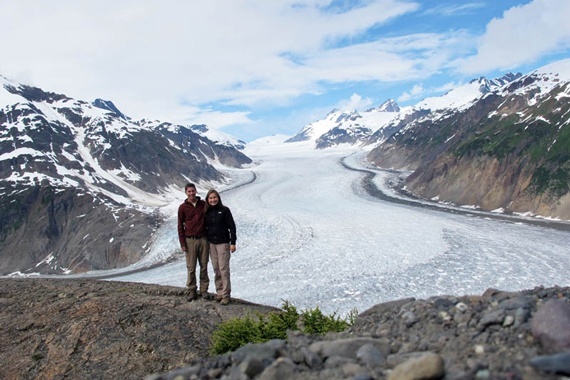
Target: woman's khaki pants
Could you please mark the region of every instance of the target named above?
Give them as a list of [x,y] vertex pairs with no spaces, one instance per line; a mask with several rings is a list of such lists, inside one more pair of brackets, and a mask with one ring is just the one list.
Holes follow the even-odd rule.
[[229,244],[216,244],[210,243],[210,258],[213,266],[215,277],[214,281],[217,295],[223,298],[229,299],[231,292],[230,269],[230,258],[231,256]]

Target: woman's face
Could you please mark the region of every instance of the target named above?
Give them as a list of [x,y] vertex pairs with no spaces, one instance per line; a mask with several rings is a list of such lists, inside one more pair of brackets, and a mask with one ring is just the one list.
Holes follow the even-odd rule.
[[209,204],[209,205],[214,206],[218,204],[219,200],[218,196],[214,193],[213,193],[209,195],[207,200]]

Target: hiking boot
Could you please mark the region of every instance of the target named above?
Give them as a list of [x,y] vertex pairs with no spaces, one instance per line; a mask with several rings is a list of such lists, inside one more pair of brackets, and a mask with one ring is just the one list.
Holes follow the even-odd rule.
[[228,298],[222,298],[220,302],[221,305],[228,305],[230,303],[230,299]]
[[197,294],[194,292],[189,292],[187,297],[187,301],[190,302],[191,302],[197,299]]

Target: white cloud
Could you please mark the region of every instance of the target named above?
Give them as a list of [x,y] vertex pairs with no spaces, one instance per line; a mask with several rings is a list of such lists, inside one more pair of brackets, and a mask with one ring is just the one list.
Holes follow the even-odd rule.
[[468,14],[472,12],[485,7],[485,3],[481,2],[475,2],[477,3],[454,4],[440,4],[432,8],[427,9],[424,14],[429,15],[436,14],[434,15],[454,16],[462,14]]
[[[512,9],[488,24],[486,34],[478,41],[473,31],[443,27],[416,29],[416,24],[407,22],[420,20],[427,25],[439,16],[477,14],[481,7],[481,0],[454,6],[437,6],[422,13],[422,2],[405,0],[334,1],[330,0],[280,0],[262,1],[240,0],[169,0],[162,2],[147,0],[62,1],[22,0],[0,2],[0,33],[3,37],[0,75],[88,101],[98,97],[111,100],[125,113],[134,118],[150,118],[180,123],[207,123],[212,129],[234,124],[250,126],[262,122],[258,110],[266,117],[271,106],[288,107],[304,95],[326,95],[333,86],[339,97],[348,97],[353,92],[379,98],[385,94],[365,94],[364,90],[350,88],[344,93],[338,90],[361,84],[390,82],[391,89],[403,83],[409,86],[419,82],[431,89],[430,76],[443,77],[451,68],[480,75],[487,69],[506,67],[568,46],[568,26],[564,16],[570,13],[568,0],[536,0],[530,4]],[[401,95],[400,99],[421,96],[418,87]],[[479,41],[478,54],[460,62],[458,58],[474,52]],[[334,106],[338,98],[314,106]],[[524,33],[523,43],[515,33]]]
[[249,112],[223,112],[212,110],[201,110],[203,111],[191,118],[188,118],[188,124],[204,124],[213,129],[222,129],[231,125],[238,124],[245,125],[255,123],[249,117]]
[[253,2],[244,0],[220,1],[131,1],[63,2],[47,3],[37,0],[0,4],[0,12],[5,16],[1,28],[2,34],[12,36],[3,41],[5,52],[10,52],[12,64],[4,62],[1,67],[17,73],[18,68],[28,66],[43,80],[47,74],[55,74],[58,82],[64,82],[66,77],[92,78],[86,85],[104,89],[123,85],[134,91],[158,90],[166,82],[171,89],[193,101],[207,101],[217,97],[229,85],[252,84],[290,70],[290,63],[280,55],[286,52],[297,54],[320,50],[327,43],[332,43],[338,38],[357,35],[371,26],[414,9],[415,5],[393,1],[371,1],[365,6],[339,14],[321,13],[317,7],[327,5],[331,1],[307,2],[305,7],[290,7],[300,1]]
[[418,84],[419,85],[414,85],[412,89],[409,91],[403,93],[397,100],[399,102],[405,102],[413,99],[417,99],[422,97],[426,95],[426,90],[422,85]]
[[526,5],[514,7],[503,13],[503,17],[493,19],[487,26],[485,34],[479,39],[477,54],[466,59],[457,62],[459,70],[467,74],[484,72],[497,69],[508,70],[523,64],[534,62],[546,54],[570,48],[570,23],[568,19],[570,12],[570,0],[535,0]]
[[348,99],[345,99],[339,102],[337,108],[342,111],[349,112],[356,110],[363,110],[370,107],[374,102],[369,98],[364,98],[360,95],[355,93]]
[[[142,103],[133,107],[144,109],[147,114],[155,116],[145,118],[159,120],[163,122],[168,122],[185,125],[201,124],[205,124],[212,129],[221,129],[237,123],[245,125],[254,123],[250,118],[250,111],[222,111],[206,107],[199,107],[191,105],[185,105],[173,104],[162,101],[157,101],[150,103]],[[119,109],[129,115],[121,105],[114,102]]]
[[[323,11],[332,1],[305,1],[287,0],[264,2],[253,2],[245,0],[219,1],[204,0],[191,2],[180,0],[161,2],[139,0],[63,2],[46,3],[39,0],[26,0],[19,2],[4,2],[0,6],[0,14],[4,15],[0,24],[0,34],[11,37],[3,40],[3,52],[9,52],[9,58],[0,60],[0,72],[9,77],[25,77],[38,86],[88,100],[97,97],[113,99],[128,113],[145,114],[138,105],[158,100],[171,104],[203,104],[214,101],[222,101],[228,104],[252,105],[258,102],[271,102],[282,104],[303,93],[320,93],[319,81],[337,82],[351,79],[353,71],[356,79],[380,79],[390,74],[390,70],[375,67],[371,59],[383,59],[386,63],[400,66],[400,72],[412,65],[389,52],[373,51],[361,57],[348,58],[341,55],[352,51],[334,47],[345,39],[357,37],[371,27],[419,9],[416,3],[393,0],[367,1],[356,7],[338,12]],[[367,47],[363,46],[353,51],[361,55]],[[295,62],[292,57],[304,58],[304,63]]]

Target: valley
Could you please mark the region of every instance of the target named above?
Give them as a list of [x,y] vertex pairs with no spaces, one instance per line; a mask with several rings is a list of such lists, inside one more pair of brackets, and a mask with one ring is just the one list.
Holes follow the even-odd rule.
[[[498,220],[470,210],[460,213],[442,212],[428,208],[390,202],[371,196],[362,186],[362,174],[341,165],[340,160],[354,153],[354,148],[338,149],[316,152],[300,143],[248,147],[246,152],[257,164],[240,172],[239,181],[251,180],[251,171],[255,174],[256,180],[242,187],[233,182],[231,189],[222,192],[223,202],[232,209],[238,228],[238,249],[232,256],[232,273],[233,297],[278,307],[285,299],[301,308],[319,307],[326,312],[346,313],[353,309],[364,310],[377,303],[407,297],[427,297],[439,294],[453,295],[478,294],[491,287],[506,290],[519,290],[539,286],[568,286],[567,274],[570,269],[570,235],[567,230],[554,229],[506,218]],[[186,274],[183,257],[177,253],[176,225],[173,219],[166,222],[157,233],[158,239],[144,262],[172,257],[171,261],[151,269],[129,274],[114,273],[113,280],[183,286]],[[383,180],[377,175],[375,184],[382,187]],[[358,160],[354,159],[349,165],[358,165]]]

